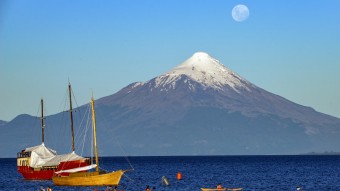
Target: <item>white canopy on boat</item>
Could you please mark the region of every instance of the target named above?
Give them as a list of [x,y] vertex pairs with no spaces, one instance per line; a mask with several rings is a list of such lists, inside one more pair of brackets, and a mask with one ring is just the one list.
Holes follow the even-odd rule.
[[54,156],[53,158],[45,162],[44,166],[55,166],[59,165],[62,162],[78,160],[85,159],[85,158],[78,155],[73,152],[68,154],[58,155]]
[[55,172],[56,174],[65,173],[72,173],[76,172],[89,170],[94,168],[98,165],[94,164],[91,164],[93,165],[90,165],[82,167],[75,168],[66,170],[62,170]]
[[31,152],[30,161],[30,167],[36,168],[43,167],[56,166],[60,164],[62,162],[77,160],[85,159],[85,158],[78,155],[73,152],[68,154],[58,155],[57,156],[57,152],[47,147],[43,144],[37,146],[31,147],[25,149],[25,152]]
[[40,167],[44,166],[45,163],[53,158],[57,155],[56,151],[52,150],[53,149],[48,148],[43,144],[36,146],[27,148],[26,147],[25,152],[31,152],[30,161],[30,166],[34,168]]

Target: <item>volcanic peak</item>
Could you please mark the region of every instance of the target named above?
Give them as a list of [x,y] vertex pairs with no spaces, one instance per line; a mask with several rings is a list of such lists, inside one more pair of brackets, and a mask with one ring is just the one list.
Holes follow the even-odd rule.
[[249,86],[253,86],[252,84],[235,73],[231,70],[226,67],[216,59],[212,57],[208,54],[204,52],[198,52],[193,54],[190,58],[185,61],[171,70],[160,76],[156,78],[156,87],[163,87],[166,85],[170,85],[174,89],[176,86],[176,82],[184,75],[201,84],[206,87],[209,87],[221,90],[225,89],[226,86],[231,87],[234,91],[239,92],[240,89],[244,89],[250,91]]

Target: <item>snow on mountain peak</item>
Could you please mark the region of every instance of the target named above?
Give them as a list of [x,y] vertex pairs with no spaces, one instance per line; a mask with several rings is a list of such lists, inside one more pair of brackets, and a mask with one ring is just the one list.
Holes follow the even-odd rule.
[[205,52],[197,52],[195,53],[194,53],[192,57],[202,57],[200,58],[205,57],[210,57],[210,55]]
[[241,89],[245,89],[249,91],[247,84],[251,84],[249,82],[238,75],[231,70],[226,67],[217,60],[208,54],[204,52],[196,52],[188,59],[181,64],[177,66],[171,70],[160,76],[156,80],[156,87],[164,86],[166,84],[170,84],[175,89],[176,82],[182,75],[186,75],[193,80],[207,87],[211,87],[217,89],[224,89],[226,85],[230,87],[237,92]]

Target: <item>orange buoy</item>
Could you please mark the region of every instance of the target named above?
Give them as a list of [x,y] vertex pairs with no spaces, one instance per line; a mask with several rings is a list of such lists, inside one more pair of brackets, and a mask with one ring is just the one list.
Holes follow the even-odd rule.
[[181,180],[182,178],[182,174],[183,173],[179,172],[177,174],[177,180]]

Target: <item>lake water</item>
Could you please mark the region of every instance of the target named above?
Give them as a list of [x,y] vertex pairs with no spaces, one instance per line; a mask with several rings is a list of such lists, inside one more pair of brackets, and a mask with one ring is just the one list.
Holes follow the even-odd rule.
[[[181,191],[191,191],[195,190],[199,191],[201,187],[215,187],[219,182],[225,187],[241,187],[245,190],[296,190],[297,185],[306,190],[340,190],[340,156],[195,156],[179,157],[129,157],[127,161],[125,157],[107,157],[101,158],[100,166],[104,169],[110,171],[117,169],[130,169],[129,160],[134,168],[134,171],[127,172],[123,178],[118,189],[128,191],[143,191],[147,185],[154,187],[156,191]],[[28,181],[23,179],[16,169],[16,159],[0,159],[1,170],[0,173],[0,190],[39,190],[41,185],[44,187],[51,186],[54,191],[61,190],[105,190],[105,187],[61,187],[53,186],[52,181]],[[166,176],[171,185],[167,186],[162,184],[162,176]],[[179,181],[175,178],[178,172],[182,173],[183,179]]]

